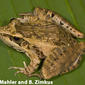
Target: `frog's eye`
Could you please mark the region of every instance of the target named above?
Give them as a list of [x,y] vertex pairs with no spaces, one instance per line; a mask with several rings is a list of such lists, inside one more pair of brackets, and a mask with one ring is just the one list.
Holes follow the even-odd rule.
[[21,38],[14,36],[10,36],[9,39],[13,42],[19,45],[21,45],[21,44],[24,40]]
[[13,39],[17,41],[21,39],[18,37],[13,37]]
[[10,35],[10,40],[15,43],[19,45],[20,46],[24,40],[21,38],[14,36],[15,37],[11,36]]

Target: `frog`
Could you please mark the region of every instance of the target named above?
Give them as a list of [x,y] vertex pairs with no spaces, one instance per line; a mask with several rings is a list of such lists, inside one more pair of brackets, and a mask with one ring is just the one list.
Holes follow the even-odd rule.
[[[26,13],[21,13],[19,17],[11,19],[8,25],[0,27],[0,40],[1,40],[10,47],[18,51],[19,52],[25,53],[27,57],[30,58],[30,62],[28,66],[25,61],[23,61],[24,67],[20,67],[12,66],[8,68],[11,69],[17,70],[16,74],[20,73],[24,74],[29,77],[36,76],[40,78],[41,79],[50,79],[55,76],[62,75],[66,73],[70,72],[77,68],[79,66],[81,59],[82,61],[82,56],[85,52],[85,42],[79,42],[78,43],[77,38],[85,38],[84,33],[83,33],[78,30],[66,20],[58,14],[50,10],[42,8],[35,8],[33,12],[31,14],[30,12]],[[39,73],[35,73],[36,69],[38,69],[40,66]],[[42,61],[42,65],[40,64]]]

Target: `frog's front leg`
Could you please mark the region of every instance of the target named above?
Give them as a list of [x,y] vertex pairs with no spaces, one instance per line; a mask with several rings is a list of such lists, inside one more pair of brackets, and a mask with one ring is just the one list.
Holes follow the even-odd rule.
[[29,56],[31,61],[29,65],[27,66],[25,62],[23,62],[24,64],[24,68],[20,67],[11,67],[8,69],[14,69],[19,70],[15,73],[22,73],[30,77],[31,76],[33,75],[31,75],[35,70],[36,69],[37,69],[39,65],[40,61],[39,57],[31,51],[25,53],[27,54],[25,55]]

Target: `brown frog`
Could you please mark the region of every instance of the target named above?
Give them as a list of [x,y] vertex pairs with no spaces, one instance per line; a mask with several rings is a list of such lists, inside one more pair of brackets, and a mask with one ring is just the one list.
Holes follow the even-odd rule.
[[[84,38],[84,34],[80,32],[77,30],[64,19],[59,15],[49,10],[37,8],[36,7],[33,13],[24,13],[20,14],[21,16],[22,17],[12,19],[8,25],[6,26],[0,27],[0,39],[9,46],[17,50],[17,51],[25,53],[30,59],[31,61],[29,65],[26,65],[25,61],[24,63],[24,68],[20,67],[11,67],[8,69],[15,69],[19,70],[15,73],[22,73],[28,76],[28,77],[33,76],[37,76],[44,79],[49,79],[55,76],[63,74],[73,70],[73,69],[77,68],[82,57],[81,55],[84,53],[85,47],[85,43],[83,42],[79,42],[75,39],[78,38]],[[41,61],[43,61],[43,62],[40,69],[40,73],[34,73],[35,71],[39,66]]]

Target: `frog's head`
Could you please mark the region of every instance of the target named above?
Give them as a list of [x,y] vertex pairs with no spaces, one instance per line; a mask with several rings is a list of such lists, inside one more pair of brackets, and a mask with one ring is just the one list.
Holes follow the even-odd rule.
[[13,47],[14,48],[15,46],[15,49],[22,47],[22,45],[21,47],[22,42],[26,41],[23,39],[23,37],[20,33],[16,32],[15,24],[11,23],[6,26],[0,27],[0,38],[3,42],[9,46]]
[[0,28],[0,36],[7,37],[5,36],[10,37],[17,37],[22,38],[22,35],[16,31],[16,26],[17,22],[18,21],[15,20],[11,21],[8,25],[1,27]]

